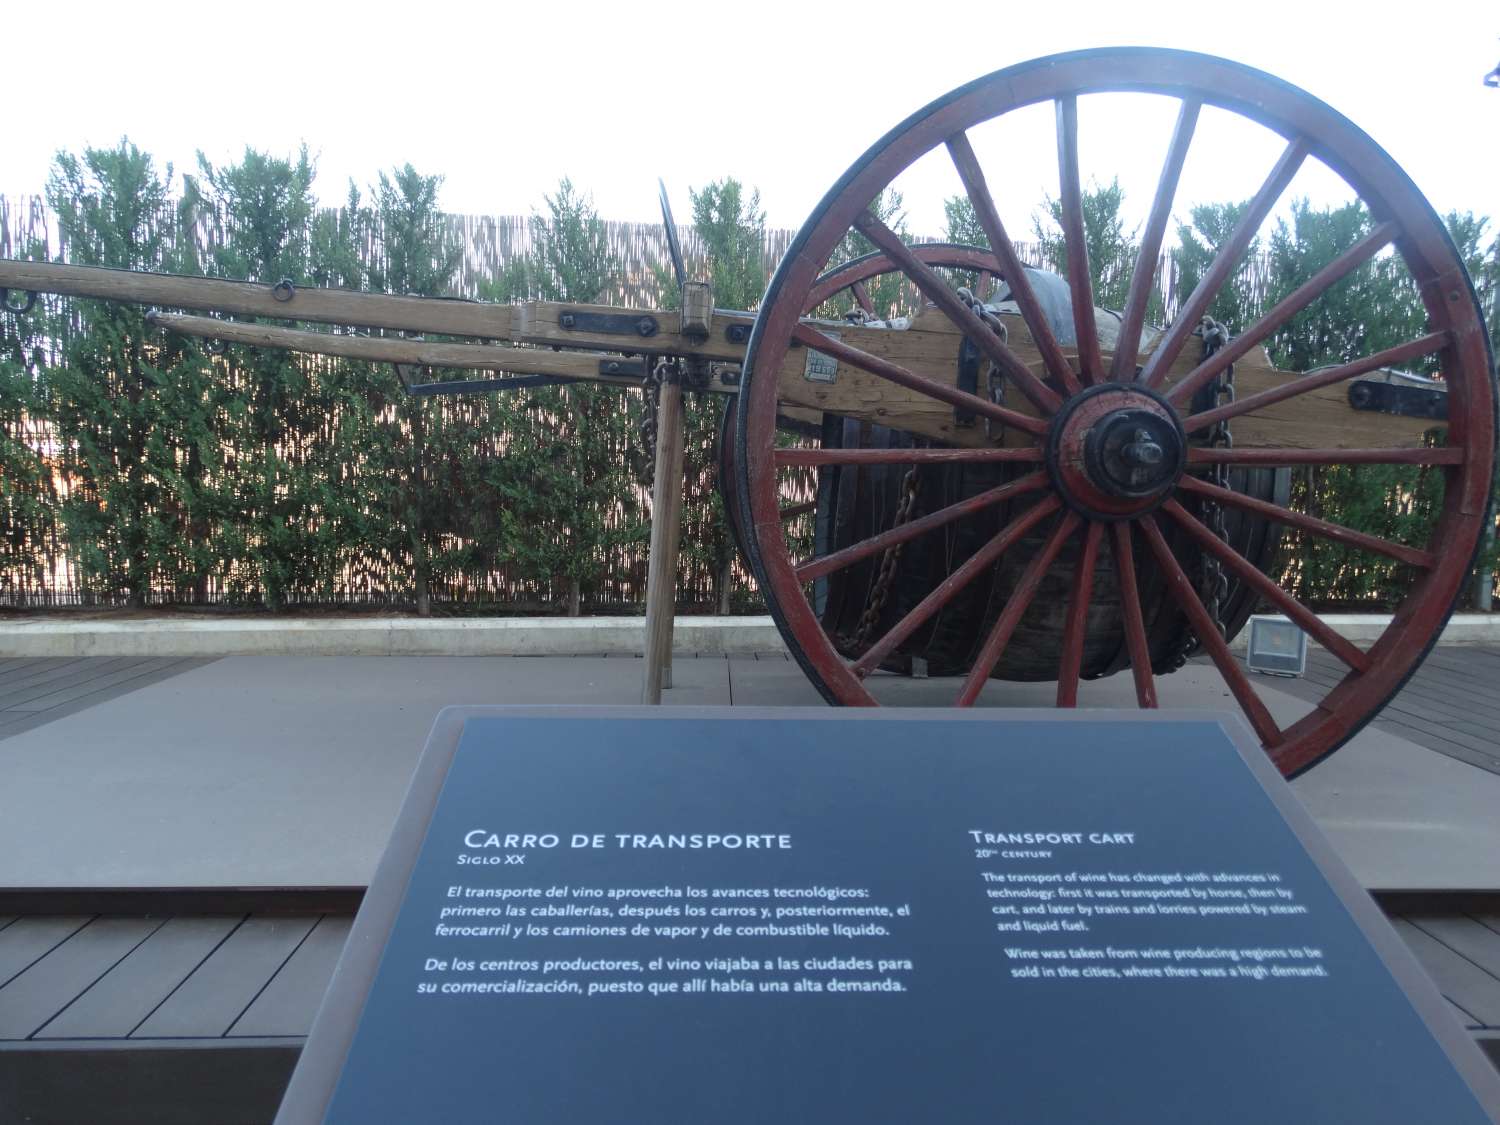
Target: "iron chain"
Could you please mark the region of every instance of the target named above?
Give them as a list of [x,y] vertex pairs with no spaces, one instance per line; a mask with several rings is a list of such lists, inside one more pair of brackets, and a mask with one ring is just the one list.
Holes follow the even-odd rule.
[[[1204,606],[1222,638],[1225,634],[1224,605],[1229,595],[1229,579],[1217,556],[1205,551],[1200,553],[1200,590]],[[1202,324],[1203,343],[1202,358],[1206,360],[1230,343],[1230,334],[1226,326],[1205,315]],[[1205,522],[1216,538],[1228,545],[1228,533],[1223,505],[1211,500],[1204,500],[1201,507]],[[1235,402],[1234,365],[1229,364],[1213,383],[1212,409]],[[1224,419],[1214,424],[1209,430],[1207,443],[1210,448],[1231,449],[1233,440],[1228,420]],[[1216,463],[1210,472],[1209,481],[1224,490],[1229,488],[1229,469],[1226,463]]]
[[[884,550],[877,576],[870,590],[866,605],[851,641],[854,650],[861,653],[867,648],[871,634],[877,626],[887,603],[904,543],[899,543]],[[904,525],[910,517],[922,484],[916,465],[909,468],[902,480],[902,494],[891,529]]]
[[642,456],[635,465],[637,481],[647,488],[654,481],[660,397],[661,386],[668,376],[674,360],[664,357],[653,363],[648,359],[646,366],[647,372],[643,381],[643,399],[637,430]]
[[[1002,344],[1008,344],[1008,328],[991,307],[977,297],[968,288],[958,288],[957,295],[998,337]],[[996,405],[1005,405],[1005,386],[1002,372],[993,362],[986,360],[987,371],[986,382],[989,401]],[[1004,424],[986,415],[985,423],[987,439],[993,442],[1001,442],[1004,432]]]

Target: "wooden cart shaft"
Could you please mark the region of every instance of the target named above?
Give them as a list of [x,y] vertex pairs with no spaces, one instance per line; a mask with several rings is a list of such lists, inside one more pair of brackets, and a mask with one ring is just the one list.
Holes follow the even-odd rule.
[[[559,378],[625,386],[641,384],[640,355],[696,360],[706,376],[694,388],[734,395],[754,314],[716,311],[707,337],[684,335],[677,311],[535,301],[509,305],[443,298],[415,297],[34,262],[0,260],[0,289],[48,293],[137,304],[403,333],[464,337],[486,341],[471,343],[327,332],[172,313],[153,314],[153,324],[185,335],[369,361]],[[905,330],[817,323],[841,345],[874,360],[874,364],[793,348],[779,376],[780,399],[792,413],[833,413],[905,430],[960,448],[1035,444],[1036,434],[1016,425],[987,428],[982,421],[960,421],[963,411],[867,368],[886,363],[951,389],[958,386],[962,334],[946,317],[930,308]],[[1235,419],[1236,440],[1243,444],[1288,449],[1418,446],[1433,421],[1351,409],[1344,385],[1335,383]],[[1237,392],[1242,399],[1301,377],[1274,368],[1264,350],[1256,347],[1236,364]],[[1011,351],[1039,377],[1045,373],[1041,355],[1020,317],[1004,315]],[[1174,364],[1162,389],[1168,390],[1200,362],[1195,348],[1188,347]],[[1024,416],[1039,414],[1028,398],[1013,393],[1004,405]]]

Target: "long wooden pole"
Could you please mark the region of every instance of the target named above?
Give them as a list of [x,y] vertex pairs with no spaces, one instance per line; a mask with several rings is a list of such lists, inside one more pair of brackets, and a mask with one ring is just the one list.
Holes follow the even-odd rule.
[[608,364],[624,359],[599,353],[565,352],[539,348],[523,348],[484,344],[437,342],[316,332],[255,323],[246,323],[180,314],[153,312],[147,315],[150,323],[182,334],[261,347],[272,347],[369,361],[399,363],[428,367],[502,371],[517,374],[542,374],[631,387],[640,386],[641,377],[607,374]]
[[645,628],[643,704],[660,705],[662,689],[671,687],[672,632],[675,607],[675,588],[683,497],[683,449],[684,441],[681,384],[674,379],[663,382],[659,391],[651,532],[648,565],[647,611]]
[[245,281],[0,259],[0,286],[17,291],[34,291],[175,308],[207,309],[224,313],[496,339],[512,338],[512,306],[466,300],[393,295]]

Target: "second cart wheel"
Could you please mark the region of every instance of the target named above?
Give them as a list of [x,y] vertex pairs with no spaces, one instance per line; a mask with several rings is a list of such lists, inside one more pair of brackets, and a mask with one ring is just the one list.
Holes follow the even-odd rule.
[[[741,387],[736,454],[741,515],[760,588],[790,648],[826,699],[848,705],[876,705],[872,673],[975,581],[1002,568],[975,650],[948,702],[973,706],[1017,636],[1044,616],[1060,637],[1056,703],[1075,707],[1087,648],[1102,615],[1126,639],[1136,703],[1151,708],[1157,699],[1143,571],[1158,573],[1164,597],[1190,625],[1271,759],[1289,776],[1314,765],[1369,721],[1419,664],[1450,616],[1487,524],[1495,455],[1496,395],[1485,326],[1467,276],[1439,217],[1390,157],[1351,123],[1306,93],[1252,68],[1208,56],[1150,49],[1107,49],[1054,56],[1000,71],[932,102],[875,144],[824,198],[792,244],[772,281],[751,339]],[[1079,101],[1118,92],[1172,97],[1179,109],[1114,346],[1100,346],[1081,206],[1078,134]],[[1370,215],[1369,233],[1216,352],[1199,355],[1188,350],[1198,323],[1298,171],[1312,157],[1342,179]],[[790,552],[780,518],[781,474],[813,465],[1010,463],[1024,469],[1011,483],[876,532],[845,548],[808,557]],[[1169,326],[1140,348],[1157,259],[1199,116],[1208,108],[1232,114],[1278,138],[1281,149],[1212,263]],[[1274,380],[1237,400],[1200,404],[1199,395],[1349,273],[1386,253],[1403,265],[1428,317],[1425,330],[1396,345],[1296,379]],[[1055,110],[1061,209],[1077,349],[1064,349],[1030,289],[969,135],[987,123],[1034,104]],[[927,154],[945,152],[1012,288],[1036,359],[1032,364],[936,277],[867,207],[897,176]],[[897,263],[949,325],[1004,373],[1008,404],[959,390],[950,369],[907,354],[917,339],[889,342],[804,318],[825,262],[851,229],[859,232]],[[1410,584],[1384,634],[1368,649],[1351,644],[1230,545],[1205,511],[1236,510],[1403,565]],[[1348,669],[1315,708],[1284,725],[1274,718],[1220,633],[1222,622],[1187,572],[1174,542],[1184,542],[1301,626]],[[1443,480],[1435,518],[1416,540],[1400,542],[1340,526],[1294,504],[1251,498],[1215,480],[1224,467],[1367,465],[1420,465]],[[1263,421],[1277,404],[1423,357],[1436,357],[1449,389],[1446,441],[1347,445],[1338,431],[1309,442],[1287,421],[1281,434]],[[982,527],[982,544],[888,628],[852,656],[826,631],[812,599],[819,578],[961,521]],[[856,372],[859,388],[886,387],[858,408],[951,437],[953,448],[778,450],[774,424],[782,401],[837,401],[841,392],[806,384]],[[988,443],[944,429],[943,414],[957,409],[992,421],[1005,435]],[[1205,439],[1231,419],[1261,437],[1225,447]],[[1097,593],[1112,594],[1103,615]],[[1007,170],[1024,158],[1007,152]]]

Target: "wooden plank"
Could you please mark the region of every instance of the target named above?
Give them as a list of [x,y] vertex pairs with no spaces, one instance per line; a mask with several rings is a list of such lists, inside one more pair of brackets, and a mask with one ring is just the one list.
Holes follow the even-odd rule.
[[19,918],[0,932],[0,986],[3,986],[80,929],[92,919],[92,915],[44,916]]
[[145,660],[113,670],[107,674],[90,678],[86,681],[64,688],[54,690],[26,701],[9,703],[6,710],[34,712],[45,710],[98,693],[112,687],[123,685],[168,669],[182,661],[182,657],[162,657]]
[[1493,753],[1477,751],[1444,738],[1427,730],[1412,727],[1383,718],[1374,723],[1377,728],[1405,739],[1431,751],[1474,766],[1487,772],[1500,774],[1500,758]]
[[119,917],[100,917],[81,929],[0,989],[0,1039],[19,1039],[29,1037],[84,992],[161,925],[162,919]]
[[[1494,758],[1500,751],[1493,737],[1481,738],[1459,731],[1448,725],[1432,728],[1430,732],[1448,742],[1466,747],[1480,754]],[[1411,729],[1422,730],[1423,728],[1416,724],[1396,717],[1387,720]]]
[[0,684],[0,710],[11,709],[16,701],[23,701],[62,687],[70,686],[139,662],[143,657],[117,657],[113,658],[95,658],[27,675]]
[[227,1033],[232,1037],[306,1036],[351,929],[352,919],[346,916],[324,916],[281,969]]
[[547,348],[520,348],[481,344],[450,343],[305,331],[260,324],[246,324],[217,319],[173,314],[152,314],[150,323],[185,335],[236,342],[259,347],[283,348],[309,353],[352,358],[367,361],[399,363],[428,367],[559,376],[638,389],[643,381],[637,377],[601,373],[601,361],[625,358],[594,353],[557,352]]
[[0,1045],[0,1121],[7,1125],[23,1122],[53,1125],[263,1125],[273,1120],[302,1046],[298,1040],[217,1040],[100,1040],[62,1045],[35,1040]]
[[0,661],[0,688],[8,688],[21,677],[39,674],[64,665],[76,663],[87,658],[79,657],[57,657],[55,658],[5,658]]
[[[953,445],[977,447],[994,446],[982,426],[956,427],[950,406],[845,363],[837,363],[832,383],[807,378],[807,348],[790,348],[778,379],[778,398],[785,403],[848,415],[906,429]],[[1420,445],[1433,421],[1351,409],[1343,385],[1313,390],[1232,420],[1236,446],[1279,448],[1402,448]],[[923,314],[913,319],[912,327],[904,331],[831,324],[815,326],[838,336],[841,342],[951,386],[956,385],[960,335],[946,317]],[[1298,375],[1274,369],[1262,348],[1236,363],[1236,388],[1240,398],[1298,379]],[[1038,350],[1019,315],[1001,314],[1007,326],[1009,347],[1035,374],[1045,374]],[[1188,347],[1174,364],[1162,389],[1166,391],[1198,365],[1197,348]],[[1038,416],[1035,406],[1012,388],[1005,405],[1027,415]],[[999,444],[1010,447],[1036,444],[1033,436],[1009,429]]]
[[661,385],[658,401],[656,458],[652,494],[651,536],[649,549],[642,702],[649,705],[660,704],[662,689],[671,687],[671,651],[683,492],[683,455],[685,438],[680,384],[669,382]]
[[1500,1026],[1500,980],[1465,958],[1405,919],[1395,918],[1392,923],[1443,994],[1488,1026]]
[[1443,913],[1419,914],[1411,913],[1404,916],[1407,920],[1489,973],[1500,982],[1500,934],[1473,918],[1464,915]]
[[242,921],[242,915],[211,917],[172,917],[36,1034],[38,1039],[127,1037],[198,967]]
[[0,259],[0,287],[175,308],[211,310],[221,313],[497,339],[511,336],[512,306],[452,299],[399,296],[310,287],[296,288],[287,301],[276,300],[271,284]]
[[356,913],[365,892],[364,886],[311,886],[295,887],[175,887],[131,886],[0,888],[0,913],[17,915],[40,914],[102,914],[200,917],[211,916],[233,917],[236,922],[252,914],[312,915]]
[[245,920],[133,1033],[130,1038],[222,1036],[251,1003],[313,927],[318,918],[257,916]]
[[[1416,700],[1440,709],[1446,714],[1477,714],[1500,719],[1500,709],[1489,701],[1479,699],[1463,685],[1430,677],[1421,677],[1420,673],[1404,685],[1400,693],[1402,697],[1410,696]],[[1327,673],[1320,670],[1317,674],[1320,682],[1330,678]]]

